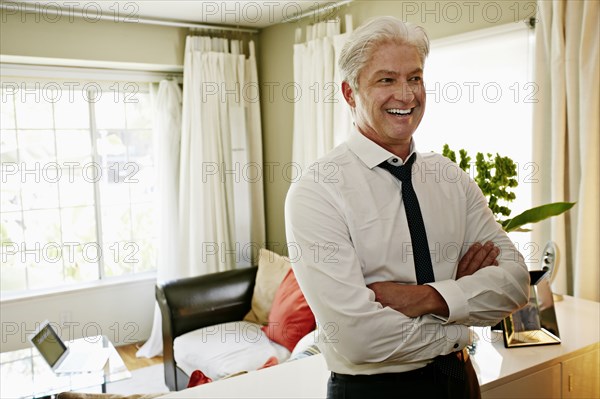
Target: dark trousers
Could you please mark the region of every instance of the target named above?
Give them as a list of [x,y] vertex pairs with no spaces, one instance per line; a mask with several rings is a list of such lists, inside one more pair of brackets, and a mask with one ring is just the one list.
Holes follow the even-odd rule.
[[469,358],[464,364],[467,377],[465,381],[457,380],[444,374],[431,364],[421,369],[402,373],[392,373],[369,375],[344,375],[332,373],[328,383],[327,394],[327,399],[401,398],[472,399],[481,399],[478,379]]

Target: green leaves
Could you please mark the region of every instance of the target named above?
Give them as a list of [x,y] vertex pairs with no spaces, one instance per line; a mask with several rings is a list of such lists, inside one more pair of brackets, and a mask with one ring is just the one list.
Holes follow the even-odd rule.
[[550,217],[559,215],[572,208],[575,204],[575,202],[555,202],[529,209],[511,219],[506,220],[501,223],[503,228],[507,232],[518,230],[522,226],[531,223],[535,223],[546,219]]
[[[517,177],[517,165],[508,157],[503,157],[499,155],[485,154],[477,152],[474,166],[476,173],[473,178],[488,201],[488,205],[496,218],[506,232],[515,231],[528,231],[521,227],[530,223],[535,223],[550,217],[560,215],[574,206],[575,202],[557,202],[536,207],[528,210],[511,219],[499,220],[503,216],[510,216],[511,210],[501,203],[510,203],[517,197],[512,190],[518,185]],[[449,148],[448,144],[444,144],[442,155],[457,163],[462,170],[469,173],[471,158],[463,148],[459,152],[461,162],[457,162],[456,153]]]

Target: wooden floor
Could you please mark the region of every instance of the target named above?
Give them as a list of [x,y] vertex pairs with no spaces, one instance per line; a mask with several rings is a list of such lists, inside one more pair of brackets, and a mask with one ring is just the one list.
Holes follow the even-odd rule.
[[122,358],[127,368],[131,371],[137,369],[146,367],[162,363],[163,359],[162,356],[159,356],[151,358],[137,358],[136,353],[143,343],[139,343],[137,344],[133,344],[115,347]]

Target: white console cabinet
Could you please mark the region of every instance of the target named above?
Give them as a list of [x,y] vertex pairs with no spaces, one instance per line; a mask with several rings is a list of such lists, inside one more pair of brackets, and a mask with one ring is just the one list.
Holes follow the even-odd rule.
[[561,364],[556,364],[547,368],[520,378],[492,389],[482,392],[482,399],[499,399],[514,398],[541,399],[560,398],[561,386]]
[[473,357],[475,366],[481,383],[482,395],[484,399],[529,398],[583,398],[587,399],[600,398],[600,303],[565,296],[563,300],[556,303],[556,309],[562,343],[557,345],[504,348],[501,334],[492,332],[488,329],[475,329],[480,338],[476,353]]
[[600,398],[600,349],[595,350],[566,360],[562,362],[562,399],[579,398]]

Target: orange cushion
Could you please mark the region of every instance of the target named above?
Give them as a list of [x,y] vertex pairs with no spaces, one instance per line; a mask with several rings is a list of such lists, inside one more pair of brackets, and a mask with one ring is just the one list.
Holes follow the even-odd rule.
[[269,339],[285,347],[291,352],[299,340],[315,328],[315,318],[304,297],[296,280],[292,269],[290,269],[285,276],[278,289],[275,295],[269,315],[268,320],[268,325],[261,327]]
[[251,302],[251,309],[243,320],[263,325],[268,324],[268,316],[277,290],[291,266],[289,259],[266,249],[261,248],[259,252],[258,267],[253,295]]

